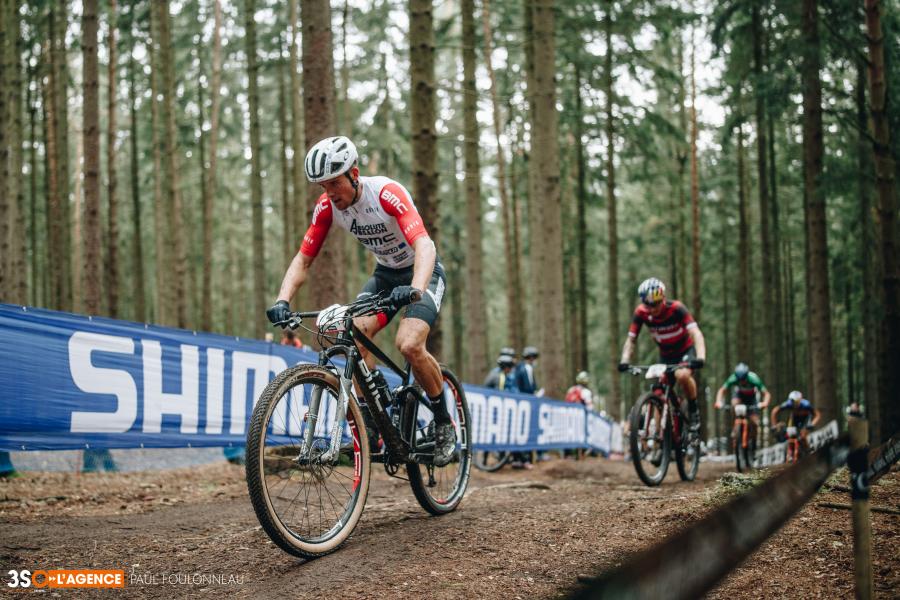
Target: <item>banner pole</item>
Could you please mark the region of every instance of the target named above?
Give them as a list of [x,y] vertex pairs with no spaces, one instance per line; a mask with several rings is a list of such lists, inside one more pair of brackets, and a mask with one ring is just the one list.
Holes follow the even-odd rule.
[[855,586],[857,599],[867,600],[872,598],[871,528],[870,518],[868,470],[868,422],[863,418],[850,418],[848,422],[850,435],[850,453],[848,457],[848,464],[851,474],[852,519],[854,548]]

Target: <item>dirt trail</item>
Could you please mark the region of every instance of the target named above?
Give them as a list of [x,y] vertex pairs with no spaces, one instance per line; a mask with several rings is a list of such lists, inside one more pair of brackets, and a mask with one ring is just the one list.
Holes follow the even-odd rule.
[[[5,585],[9,568],[119,568],[127,570],[127,597],[163,598],[228,594],[231,598],[386,598],[518,598],[553,597],[576,583],[578,577],[618,563],[630,552],[651,545],[660,533],[674,531],[710,509],[715,481],[728,467],[703,463],[697,483],[681,483],[673,470],[660,488],[642,487],[628,464],[600,459],[578,461],[554,459],[528,471],[474,472],[469,493],[457,512],[435,519],[419,508],[405,482],[374,475],[365,514],[349,544],[335,554],[308,563],[279,551],[260,530],[247,498],[242,468],[215,464],[190,470],[112,475],[41,474],[0,483],[0,577]],[[749,565],[726,580],[712,596],[724,598],[797,595],[800,580],[800,597],[837,597],[851,593],[852,568],[849,514],[810,506],[752,558]],[[876,550],[898,548],[900,519],[894,515],[875,516]],[[875,568],[879,585],[900,585],[900,561],[894,551],[890,561]],[[900,492],[896,474],[879,487],[897,503]],[[797,577],[797,569],[811,569],[823,574]],[[764,575],[765,570],[779,563],[788,567]],[[757,585],[765,577],[767,594]]]

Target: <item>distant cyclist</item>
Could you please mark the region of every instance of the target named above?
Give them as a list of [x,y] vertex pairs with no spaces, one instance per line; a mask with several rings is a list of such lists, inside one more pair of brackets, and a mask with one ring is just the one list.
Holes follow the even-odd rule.
[[809,400],[804,398],[800,391],[795,390],[790,393],[786,401],[772,409],[770,420],[774,429],[778,425],[777,417],[783,411],[790,411],[786,426],[791,426],[796,427],[799,433],[801,441],[805,449],[809,449],[807,438],[809,430],[814,428],[819,422],[821,418],[821,414],[819,410],[815,408]]
[[[400,183],[383,176],[361,176],[357,165],[358,155],[356,147],[347,137],[337,136],[320,140],[308,151],[304,164],[308,182],[319,184],[323,190],[316,202],[310,225],[303,238],[302,245],[285,273],[276,303],[266,311],[269,319],[274,325],[286,321],[290,314],[290,300],[307,279],[310,267],[321,249],[330,230],[336,227],[347,230],[376,257],[376,269],[357,297],[361,298],[378,293],[389,294],[395,306],[407,306],[396,334],[396,347],[410,364],[416,380],[426,392],[434,414],[435,430],[435,465],[441,467],[449,464],[455,450],[456,434],[443,394],[443,382],[439,364],[426,348],[426,340],[438,316],[446,288],[444,271],[433,242],[409,192]],[[393,309],[375,315],[355,318],[354,324],[368,336],[373,338],[398,312]],[[361,344],[358,349],[369,367],[374,369],[374,358]]]
[[[732,407],[742,404],[747,405],[748,413],[755,426],[759,427],[759,411],[768,407],[771,400],[771,394],[759,376],[748,367],[745,363],[741,362],[735,368],[733,373],[729,376],[718,390],[714,407],[719,410],[723,406],[726,393],[731,392],[731,403]],[[762,402],[758,402],[757,391],[762,395]]]
[[642,326],[646,325],[659,349],[661,362],[666,364],[689,363],[689,368],[681,368],[675,371],[675,378],[687,397],[691,431],[696,433],[700,427],[699,411],[697,405],[697,386],[692,377],[692,370],[702,368],[705,363],[706,350],[704,337],[697,323],[684,305],[676,300],[666,300],[664,283],[656,278],[649,278],[640,284],[637,292],[642,302],[635,308],[618,369],[623,372],[628,370],[636,344],[636,339]]

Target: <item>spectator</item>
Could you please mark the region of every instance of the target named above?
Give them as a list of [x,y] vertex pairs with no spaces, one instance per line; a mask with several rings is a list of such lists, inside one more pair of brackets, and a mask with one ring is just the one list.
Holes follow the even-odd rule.
[[565,401],[571,403],[579,403],[585,406],[586,410],[593,411],[593,396],[591,391],[588,386],[590,382],[590,375],[585,371],[581,371],[576,377],[576,383],[566,392]]
[[292,329],[287,328],[282,331],[282,337],[280,343],[282,345],[286,345],[294,347],[300,349],[305,349],[306,347]]
[[515,377],[513,371],[515,364],[515,360],[511,355],[501,354],[497,360],[497,366],[491,370],[484,382],[485,387],[507,391],[518,391],[515,382]]
[[516,386],[520,392],[539,396],[543,396],[544,390],[538,387],[534,372],[534,367],[539,355],[538,349],[532,346],[528,346],[523,349],[522,355],[523,359],[516,367],[515,376]]
[[5,478],[9,479],[18,477],[19,473],[15,469],[11,461],[10,452],[0,451],[0,480]]

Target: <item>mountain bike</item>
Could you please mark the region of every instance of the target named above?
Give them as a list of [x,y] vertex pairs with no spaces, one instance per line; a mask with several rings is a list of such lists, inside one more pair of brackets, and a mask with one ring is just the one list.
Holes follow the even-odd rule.
[[[419,386],[412,381],[411,366],[399,367],[353,324],[353,319],[397,307],[381,295],[371,295],[344,306],[335,305],[322,311],[294,313],[280,325],[314,332],[322,348],[317,364],[301,364],[286,369],[267,385],[254,408],[247,436],[246,480],[253,508],[264,531],[283,551],[304,558],[315,558],[335,551],[347,540],[359,522],[369,490],[372,463],[381,463],[389,476],[408,480],[418,504],[433,516],[449,513],[459,506],[468,485],[471,461],[471,420],[463,387],[449,368],[441,366],[445,398],[457,436],[456,451],[450,463],[440,468],[434,464],[435,434],[431,404]],[[357,341],[400,378],[400,385],[390,390],[380,370],[368,368],[356,346]],[[316,318],[316,329],[304,327],[302,320]],[[406,477],[397,474],[404,468]]]
[[670,365],[658,364],[643,366],[631,366],[629,370],[634,376],[645,372],[645,379],[654,380],[649,391],[639,398],[632,409],[629,418],[630,429],[629,434],[631,458],[638,476],[647,486],[658,486],[665,478],[673,450],[680,479],[691,482],[696,476],[701,454],[699,437],[687,431],[689,419],[679,408],[685,401],[675,392],[674,372],[681,368],[690,368],[689,362]]
[[755,455],[756,445],[756,430],[755,425],[752,420],[748,416],[748,405],[741,403],[734,405],[734,420],[732,440],[732,446],[735,457],[736,469],[739,473],[748,470],[752,467]]
[[512,460],[512,452],[506,451],[478,451],[473,454],[473,463],[476,468],[482,471],[489,472],[496,472]]

